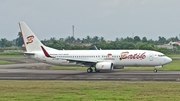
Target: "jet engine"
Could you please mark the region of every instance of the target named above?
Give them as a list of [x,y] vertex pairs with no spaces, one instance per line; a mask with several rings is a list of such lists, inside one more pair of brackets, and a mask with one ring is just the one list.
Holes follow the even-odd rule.
[[101,62],[97,63],[95,67],[96,67],[97,70],[103,70],[101,69],[106,70],[112,70],[113,68],[113,63],[109,62]]

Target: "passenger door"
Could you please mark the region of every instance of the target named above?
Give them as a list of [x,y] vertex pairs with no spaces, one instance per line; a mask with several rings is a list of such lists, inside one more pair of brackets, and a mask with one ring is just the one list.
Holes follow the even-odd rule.
[[153,53],[150,53],[149,58],[150,61],[153,61],[154,55]]

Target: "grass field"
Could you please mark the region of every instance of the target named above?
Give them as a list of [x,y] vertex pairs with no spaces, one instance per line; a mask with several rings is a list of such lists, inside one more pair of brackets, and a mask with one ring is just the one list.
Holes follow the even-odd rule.
[[20,57],[24,57],[25,56],[21,53],[13,52],[0,52],[0,58],[5,58],[18,57],[16,58]]
[[166,56],[173,57],[180,57],[180,54],[170,54],[172,55],[168,55]]
[[16,58],[23,57],[25,56],[23,55],[12,55],[4,54],[0,54],[0,58],[11,58],[18,57]]
[[179,101],[180,97],[180,83],[178,82],[134,82],[112,81],[6,81],[2,80],[1,82],[0,80],[0,101]]
[[0,60],[0,65],[11,64],[15,63],[13,62],[3,60]]

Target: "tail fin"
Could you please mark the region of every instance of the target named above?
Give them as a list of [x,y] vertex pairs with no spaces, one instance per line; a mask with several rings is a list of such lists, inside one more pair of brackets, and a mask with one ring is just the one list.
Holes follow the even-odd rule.
[[25,22],[19,22],[19,26],[21,31],[24,43],[25,48],[27,52],[38,51],[42,51],[41,46],[44,46],[40,41],[31,30],[27,25]]

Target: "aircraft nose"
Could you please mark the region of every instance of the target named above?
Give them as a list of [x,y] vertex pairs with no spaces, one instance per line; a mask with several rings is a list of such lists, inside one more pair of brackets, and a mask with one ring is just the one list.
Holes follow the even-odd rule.
[[168,63],[172,62],[172,59],[168,57],[166,57],[165,60],[166,63]]

